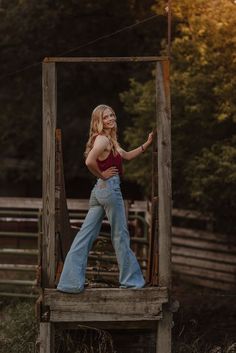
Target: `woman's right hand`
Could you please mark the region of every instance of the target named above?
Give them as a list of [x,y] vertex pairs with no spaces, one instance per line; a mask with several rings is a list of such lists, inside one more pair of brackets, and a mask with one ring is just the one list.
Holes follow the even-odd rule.
[[118,174],[118,171],[117,167],[112,166],[101,173],[102,175],[104,180],[105,180],[113,176]]

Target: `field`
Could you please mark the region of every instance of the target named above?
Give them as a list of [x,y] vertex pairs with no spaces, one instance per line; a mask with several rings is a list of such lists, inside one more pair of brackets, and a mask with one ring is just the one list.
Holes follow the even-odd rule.
[[[236,310],[235,295],[218,291],[206,289],[181,283],[175,278],[173,286],[173,300],[177,300],[180,304],[179,310],[173,314],[173,353],[236,353]],[[37,337],[37,323],[34,316],[34,300],[21,300],[2,298],[0,301],[0,323],[1,332],[0,339],[0,353],[36,353],[35,344]],[[115,335],[111,332],[99,330],[86,330],[82,328],[79,333],[67,331],[63,335],[57,335],[56,353],[129,353],[122,344],[121,333]],[[143,352],[148,353],[142,345],[142,340],[140,340],[140,347],[137,348],[137,352]],[[136,336],[142,334],[137,332],[130,335],[130,340],[139,338]]]

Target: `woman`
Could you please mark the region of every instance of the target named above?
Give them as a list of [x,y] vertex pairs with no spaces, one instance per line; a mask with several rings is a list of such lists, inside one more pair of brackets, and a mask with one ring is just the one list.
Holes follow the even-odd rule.
[[106,105],[98,105],[92,113],[89,138],[85,150],[86,164],[91,173],[97,177],[97,182],[91,193],[89,204],[90,206],[88,213],[82,226],[75,238],[65,260],[63,269],[57,289],[64,292],[77,293],[83,291],[84,287],[85,277],[88,255],[94,241],[97,237],[99,233],[103,219],[106,214],[111,226],[111,239],[116,255],[119,268],[119,280],[121,288],[142,288],[145,283],[140,267],[134,254],[130,248],[130,244],[123,200],[120,188],[120,175],[122,175],[122,159],[130,160],[143,153],[152,142],[152,132],[148,137],[147,141],[141,146],[131,151],[127,152],[120,147],[117,141],[117,133],[116,117],[112,108]]

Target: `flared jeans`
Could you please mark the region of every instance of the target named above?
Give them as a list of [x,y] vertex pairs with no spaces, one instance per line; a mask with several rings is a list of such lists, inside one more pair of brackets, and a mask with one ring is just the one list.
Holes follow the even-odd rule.
[[58,284],[57,289],[64,292],[77,293],[83,291],[84,287],[87,262],[89,253],[95,240],[99,234],[104,216],[106,215],[111,227],[111,240],[116,254],[119,270],[119,277],[120,287],[125,288],[142,288],[145,283],[139,264],[133,252],[130,247],[130,239],[125,212],[124,203],[120,188],[120,177],[117,175],[106,180],[98,179],[91,193],[89,204],[90,207],[84,222],[80,230],[77,234],[66,257],[62,273]]

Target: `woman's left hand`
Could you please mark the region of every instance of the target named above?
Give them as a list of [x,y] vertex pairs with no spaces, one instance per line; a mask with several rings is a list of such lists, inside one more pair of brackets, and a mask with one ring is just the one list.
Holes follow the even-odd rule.
[[148,145],[150,145],[152,143],[153,139],[153,132],[149,133],[147,141]]

